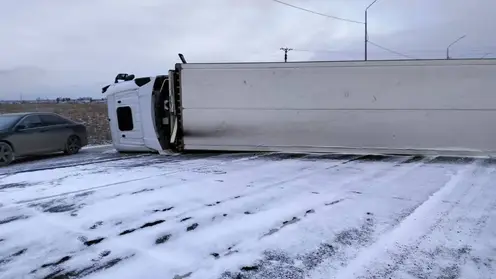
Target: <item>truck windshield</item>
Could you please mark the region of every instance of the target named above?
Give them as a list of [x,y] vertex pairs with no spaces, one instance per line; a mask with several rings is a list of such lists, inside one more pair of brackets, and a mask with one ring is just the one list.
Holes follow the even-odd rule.
[[0,115],[0,130],[4,130],[7,129],[13,125],[19,120],[20,116],[16,115]]

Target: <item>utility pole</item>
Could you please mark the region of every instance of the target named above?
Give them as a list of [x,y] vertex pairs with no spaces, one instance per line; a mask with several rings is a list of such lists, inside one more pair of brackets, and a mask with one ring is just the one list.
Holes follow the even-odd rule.
[[462,39],[466,37],[466,35],[464,35],[460,37],[454,41],[447,47],[446,52],[446,58],[447,60],[451,59],[449,53],[450,47],[454,45],[456,43]]
[[284,51],[284,62],[287,62],[287,57],[288,57],[287,55],[289,51],[294,50],[290,48],[285,47],[287,48],[281,48],[280,50]]
[[365,29],[364,48],[364,55],[365,59],[363,60],[367,61],[368,59],[368,9],[378,1],[379,0],[374,0],[371,4],[366,7],[365,12],[365,22],[364,20]]

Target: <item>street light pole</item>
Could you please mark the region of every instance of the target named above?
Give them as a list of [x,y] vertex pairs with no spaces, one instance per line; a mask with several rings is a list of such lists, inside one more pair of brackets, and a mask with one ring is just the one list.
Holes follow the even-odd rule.
[[464,35],[460,37],[454,41],[447,47],[446,52],[446,59],[448,60],[450,59],[449,52],[451,46],[452,46],[462,39],[466,37],[466,35]]
[[369,4],[365,10],[365,19],[364,23],[365,29],[364,48],[365,53],[365,59],[363,60],[367,61],[368,59],[368,9],[379,0],[374,0],[370,5]]

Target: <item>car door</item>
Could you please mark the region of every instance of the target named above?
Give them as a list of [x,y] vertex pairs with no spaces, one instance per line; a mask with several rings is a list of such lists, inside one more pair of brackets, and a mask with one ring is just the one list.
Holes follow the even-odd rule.
[[44,152],[47,139],[43,131],[44,128],[40,118],[38,115],[28,115],[21,120],[15,127],[15,132],[9,139],[12,143],[17,156],[30,155]]
[[64,149],[68,138],[72,134],[71,123],[67,120],[57,115],[53,114],[39,114],[40,118],[42,122],[44,128],[42,133],[44,133],[43,137],[47,139],[46,145],[46,152],[51,152],[60,151]]

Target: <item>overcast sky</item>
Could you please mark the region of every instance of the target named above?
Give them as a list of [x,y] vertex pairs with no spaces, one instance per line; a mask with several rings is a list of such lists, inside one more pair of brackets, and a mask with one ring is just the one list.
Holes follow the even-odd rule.
[[[284,55],[279,49],[284,46],[298,49],[289,53],[289,60],[328,60],[363,59],[364,25],[334,20],[282,5],[270,0],[91,0],[79,1],[57,0],[18,0],[3,1],[0,13],[0,99],[38,98],[65,96],[73,97],[84,96],[100,97],[100,87],[112,82],[117,73],[122,72],[145,76],[164,74],[178,61],[177,52],[184,53],[188,62],[249,61],[282,61]],[[369,11],[369,38],[372,42],[416,58],[445,58],[445,47],[462,35],[468,36],[452,47],[451,57],[484,57],[496,57],[496,0],[379,0]],[[367,0],[282,0],[288,3],[330,15],[362,21],[364,9],[371,1]],[[369,59],[394,59],[402,57],[369,44]]]

